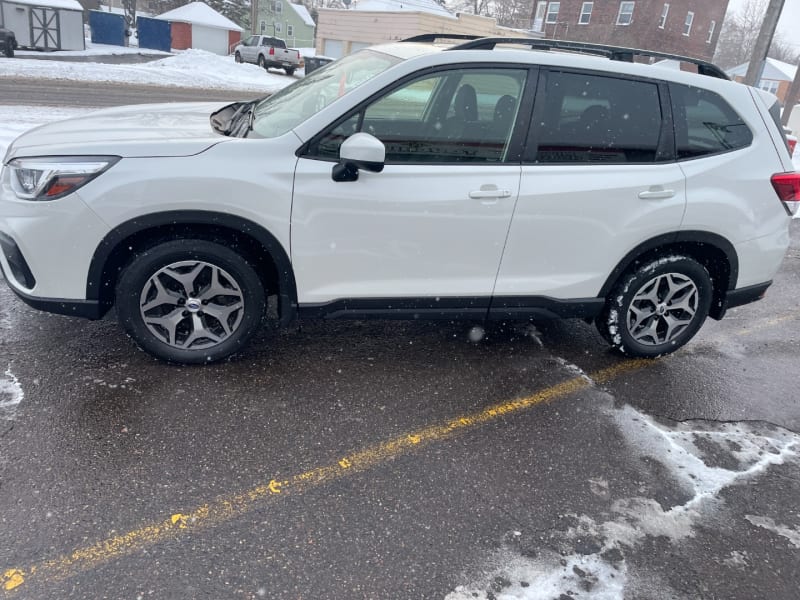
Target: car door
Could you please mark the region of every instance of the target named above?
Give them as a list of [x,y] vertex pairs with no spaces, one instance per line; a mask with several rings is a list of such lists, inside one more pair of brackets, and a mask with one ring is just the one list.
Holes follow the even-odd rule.
[[663,105],[668,116],[666,86],[655,81],[593,73],[550,70],[541,72],[530,133],[523,160],[520,194],[497,281],[493,309],[521,304],[519,297],[580,299],[595,298],[617,265],[636,246],[658,236],[678,232],[686,207],[686,187],[684,175],[674,160],[672,127],[668,117],[661,118]]
[[[527,68],[448,69],[423,75],[395,87],[343,117],[315,138],[297,164],[293,202],[291,250],[301,307],[348,299],[386,299],[385,307],[391,307],[391,299],[421,299],[455,308],[488,306],[518,191],[520,172],[514,125],[529,75]],[[341,142],[357,130],[369,133],[386,144],[386,162],[382,173],[362,172],[354,182],[334,182],[330,176]]]
[[253,63],[256,61],[257,43],[258,45],[259,36],[250,36],[243,44],[241,51],[242,57],[245,62]]

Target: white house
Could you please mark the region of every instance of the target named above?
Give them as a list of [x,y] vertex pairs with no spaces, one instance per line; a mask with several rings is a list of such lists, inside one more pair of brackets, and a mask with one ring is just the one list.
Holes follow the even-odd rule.
[[229,55],[229,49],[240,41],[242,28],[232,21],[202,2],[194,2],[157,16],[156,19],[167,21],[171,23],[172,49],[179,49],[197,48],[221,55]]

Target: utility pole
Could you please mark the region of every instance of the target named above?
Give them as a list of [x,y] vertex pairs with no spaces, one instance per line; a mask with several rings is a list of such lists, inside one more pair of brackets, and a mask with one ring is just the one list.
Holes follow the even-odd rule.
[[260,33],[260,28],[257,29],[258,25],[259,0],[251,0],[251,34],[255,34]]
[[795,105],[800,99],[800,63],[798,66],[796,74],[792,84],[785,98],[784,107],[781,121],[782,125],[787,126],[790,116]]
[[781,14],[785,0],[770,0],[762,24],[749,64],[744,83],[751,86],[755,86],[760,79],[768,53],[770,47],[772,42],[779,18]]

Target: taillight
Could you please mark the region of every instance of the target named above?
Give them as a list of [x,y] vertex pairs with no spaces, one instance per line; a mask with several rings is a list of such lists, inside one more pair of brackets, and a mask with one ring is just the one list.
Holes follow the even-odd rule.
[[275,54],[275,50],[274,47],[270,47],[269,55],[270,53],[270,55],[274,55]]
[[791,157],[794,153],[797,143],[797,138],[791,137],[787,139],[789,151]]
[[800,206],[800,173],[794,172],[790,173],[784,173],[772,175],[771,182],[779,198],[790,215],[796,215]]

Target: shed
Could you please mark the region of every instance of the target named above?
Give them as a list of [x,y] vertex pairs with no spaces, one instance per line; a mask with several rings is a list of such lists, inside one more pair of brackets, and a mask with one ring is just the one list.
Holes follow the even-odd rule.
[[157,16],[156,19],[167,21],[171,23],[171,45],[173,49],[187,49],[192,48],[205,50],[216,54],[227,55],[231,47],[238,43],[241,39],[242,28],[232,21],[202,2],[194,2]]
[[83,21],[83,6],[76,0],[0,0],[0,26],[13,31],[19,47],[46,50],[85,50]]

